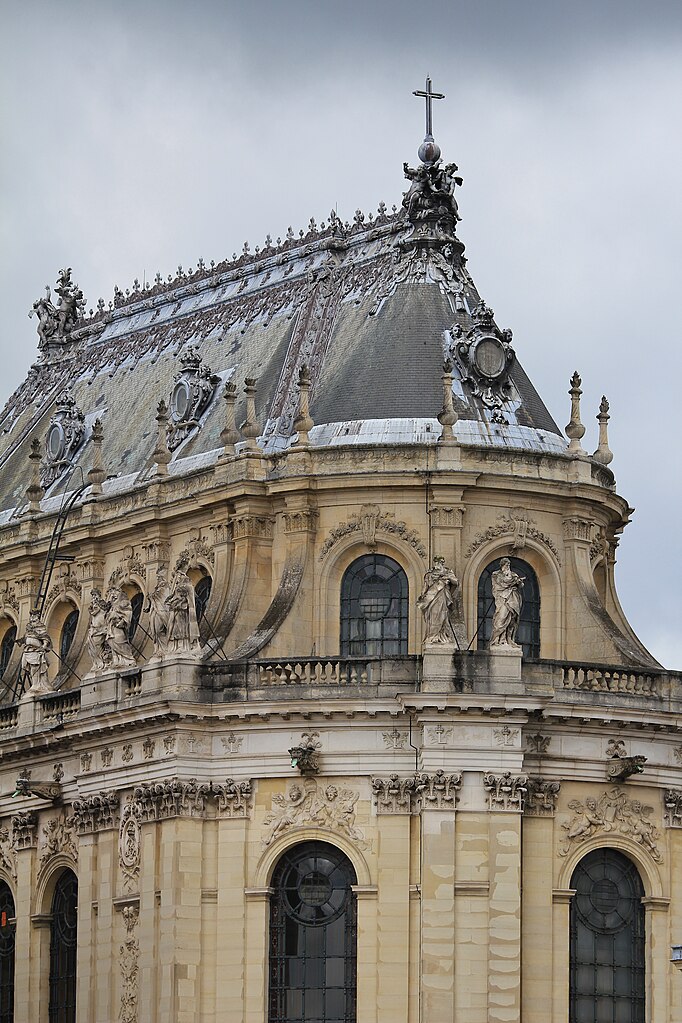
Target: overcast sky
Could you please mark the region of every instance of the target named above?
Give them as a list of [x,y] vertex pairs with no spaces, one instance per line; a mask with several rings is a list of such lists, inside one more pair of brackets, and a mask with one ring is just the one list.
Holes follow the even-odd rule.
[[337,208],[342,218],[401,200],[403,159],[414,163],[423,132],[423,104],[411,95],[429,73],[448,100],[434,104],[434,131],[447,160],[456,160],[463,175],[459,229],[474,280],[502,326],[512,327],[517,354],[560,426],[569,420],[568,377],[576,367],[583,374],[585,447],[597,447],[596,413],[602,392],[611,400],[611,445],[619,491],[638,509],[618,548],[617,580],[622,604],[639,636],[666,666],[682,669],[682,461],[679,448],[682,359],[680,355],[682,28],[681,0],[435,0],[408,3],[401,0],[248,0],[0,1],[2,90],[0,406],[37,358],[35,321],[26,317],[33,300],[69,264],[90,305],[139,279],[231,255],[248,239],[253,247]]

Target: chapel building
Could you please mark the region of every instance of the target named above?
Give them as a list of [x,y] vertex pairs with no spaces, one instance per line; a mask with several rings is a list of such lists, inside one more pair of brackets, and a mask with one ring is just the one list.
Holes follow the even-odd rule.
[[680,1023],[682,1016],[682,674],[665,670],[640,642],[620,607],[614,584],[616,549],[633,510],[617,492],[608,443],[608,401],[597,409],[598,437],[582,424],[580,376],[572,376],[569,425],[562,432],[522,368],[523,342],[501,327],[470,276],[458,230],[457,166],[443,161],[429,122],[401,204],[343,223],[337,216],[235,258],[134,287],[89,311],[68,267],[36,303],[39,358],[0,416],[0,1023]]

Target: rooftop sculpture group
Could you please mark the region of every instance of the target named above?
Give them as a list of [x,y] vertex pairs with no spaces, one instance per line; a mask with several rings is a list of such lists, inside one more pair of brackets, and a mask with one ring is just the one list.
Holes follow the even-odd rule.
[[74,328],[85,311],[85,300],[82,291],[71,278],[71,267],[60,270],[55,290],[59,298],[58,304],[54,306],[50,287],[46,285],[46,295],[33,303],[29,316],[35,315],[38,319],[39,348],[44,351],[53,341],[62,341]]

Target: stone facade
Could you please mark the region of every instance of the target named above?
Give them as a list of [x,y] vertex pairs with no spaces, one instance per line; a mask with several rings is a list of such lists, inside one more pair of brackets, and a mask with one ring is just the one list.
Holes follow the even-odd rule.
[[[271,389],[269,423],[259,423],[250,372],[241,434],[229,382],[223,431],[211,433],[222,369],[213,357],[200,392],[201,356],[164,369],[159,390],[148,398],[149,456],[134,476],[105,480],[118,439],[105,418],[96,431],[95,475],[66,522],[59,550],[74,559],[41,597],[40,578],[60,506],[33,480],[29,506],[17,499],[0,518],[0,642],[15,625],[21,638],[36,603],[57,653],[71,611],[81,611],[64,662],[49,654],[50,691],[41,694],[22,685],[22,647],[10,650],[0,713],[0,874],[16,903],[16,1020],[47,1023],[50,915],[55,881],[67,866],[79,878],[77,1023],[266,1023],[272,874],[285,851],[306,840],[329,842],[348,856],[357,877],[357,1020],[362,1023],[567,1023],[569,1008],[569,922],[573,872],[584,854],[601,847],[621,850],[637,867],[645,893],[648,1023],[682,1020],[682,982],[669,962],[669,947],[682,941],[682,794],[679,728],[682,676],[662,669],[637,640],[618,603],[614,581],[615,548],[631,513],[602,457],[589,458],[580,446],[579,378],[572,383],[571,443],[486,445],[462,440],[452,362],[446,363],[444,412],[432,411],[437,436],[367,443],[317,441],[301,352],[322,360],[345,296],[334,275],[338,232],[325,229],[279,251],[310,289],[287,342],[292,346]],[[425,283],[432,301],[447,294],[459,316],[472,283],[458,257],[455,203],[444,218],[411,185],[403,219],[349,224],[345,245],[357,247],[397,233],[415,265],[379,265],[369,311],[381,336],[380,308],[400,284]],[[403,653],[342,655],[341,623],[343,573],[365,555],[389,558],[403,569],[409,595]],[[479,582],[487,566],[508,556],[532,568],[540,588],[539,658],[527,658],[514,643],[488,649],[477,643]],[[465,331],[446,330],[443,342],[476,382],[474,397],[497,431],[512,430],[507,404],[514,380],[489,387],[474,358],[484,338],[504,352],[505,374],[513,361],[509,340],[482,302]],[[453,579],[447,629],[429,637],[416,601],[432,564],[447,565]],[[227,290],[268,295],[262,267],[245,259],[224,273]],[[108,322],[104,310],[62,344],[95,343],[102,325],[128,313],[123,297]],[[140,618],[125,658],[106,655],[113,628]],[[203,584],[206,598],[195,623],[185,595]],[[285,447],[270,442],[283,422],[297,431]],[[312,749],[310,772],[292,765],[292,752]],[[202,452],[185,454],[202,430],[215,441]],[[163,308],[161,284],[136,300]],[[173,387],[173,423],[161,405]],[[270,316],[265,298],[249,315]],[[102,617],[94,626],[86,610],[94,603]],[[118,626],[106,619],[124,601]],[[183,380],[194,404],[182,405]],[[330,262],[310,268],[321,251]]]

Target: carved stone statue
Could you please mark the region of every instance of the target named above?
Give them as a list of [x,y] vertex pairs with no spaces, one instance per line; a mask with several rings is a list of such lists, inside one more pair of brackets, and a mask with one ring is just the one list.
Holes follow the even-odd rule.
[[135,657],[128,637],[132,616],[132,605],[126,594],[119,587],[111,587],[107,594],[108,609],[106,619],[107,631],[106,640],[110,653],[112,665],[116,667],[129,667],[135,665]]
[[16,641],[24,647],[21,664],[23,674],[27,677],[30,684],[28,691],[35,695],[40,695],[53,692],[54,688],[48,679],[48,670],[49,664],[48,655],[52,648],[52,643],[47,630],[41,620],[39,612],[31,610],[25,636]]
[[157,572],[157,578],[155,587],[149,595],[144,610],[149,613],[149,630],[154,646],[154,655],[159,656],[165,652],[167,645],[167,638],[168,622],[170,611],[167,603],[170,592],[165,569],[160,568]]
[[453,622],[456,595],[459,588],[459,583],[453,571],[446,566],[444,557],[435,557],[432,568],[425,573],[423,590],[417,601],[417,605],[423,614],[425,622],[425,643],[454,644],[456,640]]
[[493,618],[490,644],[491,648],[498,646],[520,649],[516,641],[516,635],[519,623],[523,600],[522,591],[525,579],[511,570],[510,558],[502,558],[500,564],[500,568],[492,574],[492,591],[495,602],[495,610]]
[[87,647],[92,660],[92,670],[102,670],[110,662],[111,657],[107,639],[108,634],[107,615],[109,608],[108,602],[104,600],[99,589],[92,589],[91,594],[91,601],[89,606],[90,622],[87,638]]
[[51,289],[46,285],[46,296],[35,301],[29,316],[36,315],[38,319],[39,349],[45,349],[52,340],[62,340],[75,327],[85,308],[85,301],[82,291],[71,279],[71,267],[60,270],[55,290],[59,298],[58,306],[54,305],[51,299]]
[[454,163],[441,166],[441,162],[438,158],[434,163],[422,163],[418,168],[410,168],[406,162],[403,166],[405,176],[411,183],[404,196],[402,204],[412,222],[425,219],[444,217],[449,218],[456,223],[459,219],[457,203],[454,197],[455,187],[462,184],[462,178],[456,175],[457,167]]
[[166,601],[166,605],[168,609],[167,636],[168,648],[173,653],[197,651],[199,646],[199,631],[196,614],[195,595],[194,588],[184,569],[180,568],[175,571],[171,586],[171,591]]

